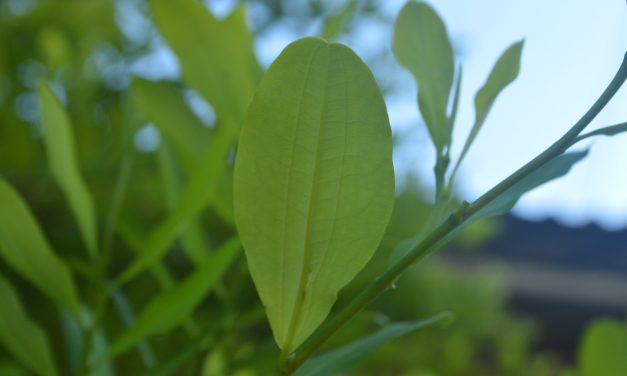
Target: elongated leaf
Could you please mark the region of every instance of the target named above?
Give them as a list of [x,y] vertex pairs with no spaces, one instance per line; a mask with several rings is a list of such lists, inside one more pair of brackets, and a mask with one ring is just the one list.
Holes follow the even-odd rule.
[[194,0],[151,0],[153,16],[159,30],[178,57],[182,68],[183,79],[214,107],[219,118],[232,123],[239,127],[255,89],[260,70],[254,56],[252,37],[246,26],[243,7],[239,7],[224,21],[217,20],[202,3]]
[[420,2],[410,1],[402,9],[395,23],[393,42],[393,50],[398,62],[413,74],[418,87],[418,104],[422,115],[436,148],[440,150],[450,143],[451,129],[447,116],[448,102],[453,81],[454,69],[454,59],[453,50],[444,24],[435,11],[427,4]]
[[505,214],[510,211],[523,194],[532,190],[547,182],[566,175],[575,164],[587,156],[588,150],[568,153],[559,156],[553,159],[534,172],[515,184],[492,201],[473,216],[473,220],[481,217],[501,215]]
[[202,158],[202,162],[198,164],[194,172],[191,176],[191,180],[182,192],[175,210],[152,231],[145,247],[138,257],[123,273],[118,279],[118,283],[125,283],[156,262],[163,256],[179,234],[186,229],[192,220],[215,199],[220,179],[225,170],[226,158],[233,138],[230,128],[220,127],[214,134]]
[[483,86],[477,93],[475,97],[475,105],[476,117],[475,122],[467,139],[457,164],[461,163],[480,130],[494,102],[503,89],[515,80],[519,73],[520,66],[520,62],[524,41],[520,41],[510,46],[500,57],[493,68],[486,82]]
[[38,87],[45,144],[52,174],[68,202],[79,227],[89,253],[93,257],[96,252],[96,221],[93,201],[85,183],[81,176],[75,150],[74,140],[70,121],[63,107],[47,85],[41,83]]
[[295,372],[295,376],[330,376],[339,374],[343,374],[358,366],[359,362],[366,358],[373,352],[386,343],[394,339],[429,325],[452,319],[453,315],[449,313],[442,313],[426,319],[418,321],[392,324],[384,327],[376,333],[334,350],[311,359]]
[[169,330],[188,317],[207,295],[210,290],[228,269],[240,249],[240,243],[237,238],[233,238],[222,245],[219,249],[200,265],[198,269],[179,285],[174,288],[159,295],[144,308],[133,325],[112,345],[109,356],[114,356],[128,349],[141,339],[149,335]]
[[249,268],[262,301],[266,308],[275,339],[281,348],[288,351],[294,349],[324,320],[336,299],[337,292],[353,278],[372,256],[382,236],[392,211],[394,196],[394,180],[391,155],[392,147],[391,133],[385,105],[371,73],[362,61],[347,47],[314,38],[304,38],[289,45],[271,66],[263,79],[251,105],[241,134],[234,175],[235,219],[248,260]]
[[342,33],[345,29],[346,25],[357,8],[358,2],[357,0],[347,0],[345,4],[339,9],[324,20],[322,32],[322,38],[329,40],[333,39]]
[[21,197],[7,182],[0,178],[0,228],[0,255],[6,263],[24,278],[33,284],[54,301],[76,314],[78,313],[78,297],[69,270],[56,255],[52,250],[35,220]]
[[177,157],[181,160],[186,172],[190,172],[195,160],[202,156],[202,151],[207,145],[211,136],[208,128],[204,126],[188,107],[180,91],[176,87],[174,83],[164,82],[153,82],[135,78],[132,85],[132,90],[134,102],[134,107],[150,121],[155,124],[172,145],[176,152]]
[[627,132],[627,123],[621,123],[615,125],[601,128],[579,136],[571,143],[574,144],[584,139],[591,137],[600,135],[607,136],[613,136],[622,133]]
[[627,326],[614,320],[603,319],[595,322],[585,331],[579,352],[578,362],[580,367],[581,376],[618,376],[627,375],[627,337]]
[[[567,174],[573,166],[587,155],[588,151],[586,151],[568,153],[560,155],[547,163],[534,172],[511,187],[493,200],[455,229],[446,236],[432,248],[424,250],[423,258],[436,251],[458,235],[462,230],[475,221],[486,217],[502,215],[508,213],[522,196],[526,193],[548,182],[563,176]],[[399,244],[393,253],[391,260],[391,264],[395,264],[423,240],[425,234],[419,233],[418,235]]]
[[58,373],[46,334],[37,324],[30,320],[23,308],[18,295],[9,283],[4,277],[0,275],[0,342],[8,351],[12,356],[37,375],[46,376],[53,376],[58,375]]

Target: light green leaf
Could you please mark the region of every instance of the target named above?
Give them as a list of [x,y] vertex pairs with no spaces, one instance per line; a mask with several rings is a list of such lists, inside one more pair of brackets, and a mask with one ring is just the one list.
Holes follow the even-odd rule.
[[587,133],[579,136],[571,143],[571,145],[576,143],[584,139],[591,137],[600,135],[609,136],[613,136],[627,131],[627,121],[626,123],[622,123],[611,126],[604,127]]
[[329,40],[333,39],[342,33],[351,17],[354,13],[356,9],[358,4],[358,0],[347,0],[343,6],[324,20],[322,34],[322,38]]
[[[575,164],[581,160],[587,155],[588,151],[566,153],[556,157],[505,191],[465,221],[432,247],[426,250],[421,259],[436,251],[458,235],[462,230],[472,223],[482,218],[501,215],[508,213],[522,196],[526,193],[550,181],[566,175]],[[392,265],[396,263],[419,244],[424,238],[425,234],[419,233],[414,237],[399,244],[393,253],[390,261]]]
[[44,131],[44,139],[51,171],[56,182],[59,186],[68,202],[79,227],[89,253],[93,257],[96,253],[97,242],[95,210],[93,202],[86,185],[81,176],[75,150],[74,140],[70,121],[64,109],[56,97],[47,85],[41,83],[38,88],[42,122]]
[[295,376],[329,376],[343,374],[350,371],[359,365],[359,363],[373,352],[386,343],[392,340],[426,326],[452,319],[453,315],[449,313],[441,313],[424,320],[387,325],[376,333],[360,339],[354,342],[311,359],[295,372]]
[[21,197],[7,182],[0,178],[0,229],[0,255],[12,269],[25,279],[29,281],[54,301],[76,314],[78,313],[78,299],[71,275],[68,269],[52,250],[35,220]]
[[151,7],[155,22],[160,32],[178,57],[181,65],[183,78],[187,85],[193,88],[213,106],[220,120],[235,124],[238,128],[241,123],[246,109],[252,97],[260,71],[254,55],[252,37],[246,26],[243,7],[237,7],[229,17],[222,21],[215,18],[202,3],[194,0],[151,0]]
[[475,105],[476,117],[475,122],[467,139],[457,163],[459,165],[464,158],[486,119],[489,112],[497,97],[502,91],[506,87],[515,80],[519,73],[520,66],[520,62],[524,41],[520,41],[510,46],[500,57],[493,68],[485,84],[477,93],[475,97]]
[[192,221],[215,199],[221,175],[225,172],[226,158],[233,138],[231,130],[226,127],[220,127],[213,133],[209,144],[191,176],[188,184],[181,193],[175,210],[171,213],[151,232],[144,248],[137,258],[120,276],[116,282],[125,283],[156,262],[165,254],[177,236],[186,230]]
[[36,374],[43,376],[53,376],[58,375],[58,373],[46,334],[36,323],[30,320],[22,305],[18,295],[14,289],[4,277],[0,274],[0,341],[12,356],[22,364]]
[[218,280],[224,275],[239,252],[241,242],[236,238],[231,238],[212,254],[188,277],[179,285],[174,288],[159,295],[149,303],[138,316],[134,324],[118,338],[112,346],[108,356],[114,357],[128,349],[144,337],[169,330],[189,317],[206,296]]
[[245,249],[250,271],[268,316],[276,342],[285,351],[292,351],[324,320],[336,299],[337,294],[363,267],[372,256],[382,237],[391,214],[394,198],[394,184],[391,131],[383,98],[367,66],[348,47],[314,38],[304,38],[289,45],[268,69],[251,104],[240,138],[234,176],[234,207],[236,224]]
[[420,2],[410,1],[402,9],[395,23],[393,42],[393,50],[398,62],[413,74],[418,87],[418,106],[437,150],[441,150],[450,143],[451,135],[451,129],[447,115],[448,102],[453,81],[454,69],[454,57],[452,47],[444,23],[433,9],[427,4]]
[[596,321],[590,326],[585,331],[579,352],[578,362],[580,368],[581,376],[620,376],[627,375],[627,326],[614,320],[606,319],[602,319]]
[[132,89],[134,107],[140,112],[151,122],[155,124],[161,133],[165,136],[175,149],[178,159],[182,161],[185,171],[189,173],[198,158],[202,155],[202,151],[207,145],[211,136],[209,131],[192,112],[187,105],[182,94],[173,82],[154,82],[141,79],[134,79]]

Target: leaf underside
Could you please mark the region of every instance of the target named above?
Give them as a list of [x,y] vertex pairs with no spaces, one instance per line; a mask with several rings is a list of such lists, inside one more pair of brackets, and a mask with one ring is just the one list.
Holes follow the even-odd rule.
[[266,310],[276,341],[284,351],[294,350],[324,320],[336,299],[338,291],[350,281],[372,256],[382,236],[392,211],[394,192],[391,132],[383,98],[370,72],[363,62],[347,47],[315,38],[306,38],[290,44],[271,66],[264,77],[249,109],[240,138],[234,178],[235,220],[246,254],[251,274]]

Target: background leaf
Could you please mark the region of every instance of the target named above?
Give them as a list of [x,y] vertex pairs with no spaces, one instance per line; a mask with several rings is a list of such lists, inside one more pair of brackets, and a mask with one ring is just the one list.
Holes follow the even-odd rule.
[[151,7],[155,22],[159,30],[178,57],[181,64],[183,79],[214,107],[219,119],[234,124],[238,129],[254,90],[261,71],[254,56],[252,37],[246,26],[243,7],[239,7],[225,20],[217,20],[200,1],[182,0],[174,2],[169,0],[151,0]]
[[475,122],[467,139],[457,163],[459,165],[465,156],[480,130],[494,102],[503,89],[516,79],[519,73],[522,50],[524,41],[520,41],[510,46],[501,56],[496,63],[483,87],[478,91],[475,97]]
[[452,319],[453,315],[449,313],[441,313],[432,317],[422,320],[413,322],[399,323],[388,325],[381,329],[376,333],[360,339],[354,342],[311,359],[295,372],[295,376],[329,376],[345,373],[358,366],[359,362],[367,357],[378,348],[390,341],[396,338],[416,330],[432,324]]
[[368,68],[349,48],[314,38],[305,38],[290,44],[268,69],[252,102],[241,134],[235,169],[234,186],[236,224],[247,256],[250,271],[269,318],[275,339],[284,352],[294,349],[324,320],[336,299],[337,292],[350,281],[372,256],[382,237],[392,211],[394,196],[391,131],[383,98]]
[[585,331],[581,345],[578,362],[580,367],[581,376],[618,376],[627,375],[627,337],[627,326],[614,320],[605,319],[607,320],[599,320],[594,323]]
[[[426,250],[422,258],[437,250],[454,238],[465,228],[472,223],[482,218],[501,215],[508,213],[525,193],[530,191],[545,183],[563,176],[567,174],[573,166],[587,155],[588,151],[566,153],[559,156],[550,161],[505,191],[469,218],[432,247]],[[423,240],[425,234],[419,233],[414,237],[399,244],[394,251],[390,261],[392,265],[399,261],[410,251]]]
[[322,32],[322,37],[328,40],[332,40],[343,32],[352,15],[353,16],[358,4],[358,0],[348,0],[345,4],[334,13],[329,16],[324,20]]
[[188,277],[179,285],[174,288],[159,295],[149,303],[138,316],[134,324],[112,345],[109,355],[114,356],[129,348],[141,339],[149,335],[169,330],[188,317],[201,302],[219,279],[224,275],[239,252],[240,242],[236,237],[226,242],[209,257]]
[[69,270],[52,250],[35,220],[21,197],[7,182],[0,178],[0,231],[0,255],[10,267],[56,302],[75,314],[78,314],[78,297]]
[[181,193],[177,206],[150,234],[146,244],[142,251],[135,260],[122,274],[118,279],[118,283],[125,283],[156,262],[162,257],[179,234],[184,231],[193,219],[216,198],[216,194],[221,176],[225,170],[227,154],[230,148],[233,137],[230,129],[226,127],[219,127],[214,133],[210,143],[191,176],[190,181]]
[[454,69],[454,57],[452,47],[444,23],[433,9],[427,4],[420,2],[410,1],[402,9],[395,23],[393,42],[393,51],[400,64],[410,71],[414,77],[418,87],[418,103],[420,111],[435,145],[438,150],[442,150],[445,146],[450,144],[451,130],[447,115],[448,101],[453,81]]
[[58,375],[58,373],[49,344],[48,340],[45,333],[37,324],[30,320],[23,308],[18,295],[14,289],[4,277],[0,274],[0,341],[12,356],[14,357],[36,374],[43,376],[53,376]]
[[41,112],[41,117],[44,130],[44,139],[51,171],[54,178],[61,189],[70,206],[79,227],[89,253],[93,257],[96,252],[96,222],[94,205],[86,185],[81,176],[77,159],[71,125],[70,121],[64,109],[56,97],[47,85],[41,83],[38,89]]

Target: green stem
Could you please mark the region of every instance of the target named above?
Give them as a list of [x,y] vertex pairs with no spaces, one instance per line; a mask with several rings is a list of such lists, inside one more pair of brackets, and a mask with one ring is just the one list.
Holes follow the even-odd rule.
[[411,266],[431,253],[434,247],[450,233],[493,200],[522,179],[549,161],[563,153],[584,129],[605,106],[620,88],[627,78],[627,53],[620,67],[615,76],[602,94],[576,124],[558,140],[543,152],[504,180],[499,183],[471,204],[464,203],[432,232],[416,245],[398,262],[378,277],[347,306],[336,315],[325,322],[298,350],[292,357],[287,366],[287,375],[299,367],[310,357],[335,333],[364,308],[392,286],[399,276]]

